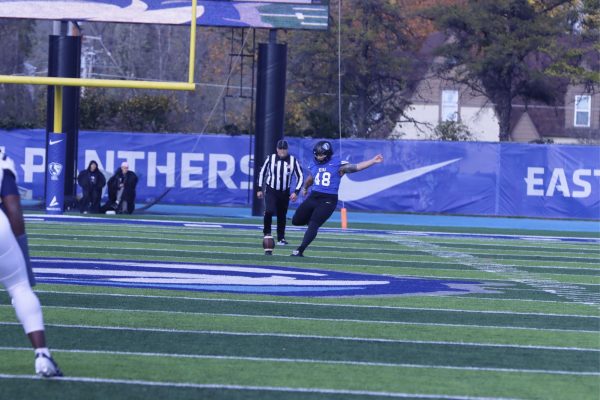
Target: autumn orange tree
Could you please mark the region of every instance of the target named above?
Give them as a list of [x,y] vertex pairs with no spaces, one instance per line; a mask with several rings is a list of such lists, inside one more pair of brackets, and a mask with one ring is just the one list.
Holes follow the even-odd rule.
[[[341,99],[342,113],[341,128],[344,136],[359,137],[387,137],[409,104],[406,90],[410,85],[414,69],[423,67],[415,62],[414,56],[424,39],[433,29],[433,24],[417,16],[419,10],[427,6],[427,2],[410,0],[363,0],[341,1],[341,25],[338,23],[338,0],[331,0],[330,31],[323,33],[293,32],[288,34],[286,39],[289,43],[287,120],[289,133],[335,137],[340,123],[338,116],[338,33],[341,33]],[[447,1],[452,5],[458,1]]]

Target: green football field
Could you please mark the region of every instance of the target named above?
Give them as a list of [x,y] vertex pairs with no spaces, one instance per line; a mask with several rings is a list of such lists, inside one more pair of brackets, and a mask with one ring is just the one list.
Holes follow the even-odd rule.
[[[40,283],[35,287],[43,307],[49,345],[66,378],[46,380],[33,376],[33,355],[4,290],[0,296],[0,399],[312,399],[599,399],[600,389],[600,242],[598,235],[563,232],[542,232],[365,225],[369,230],[344,231],[333,229],[322,231],[302,259],[288,255],[301,240],[303,230],[289,230],[290,247],[277,247],[272,257],[263,256],[261,228],[256,220],[239,221],[190,219],[188,224],[147,223],[134,219],[119,224],[84,218],[49,221],[28,217],[27,226],[32,257]],[[370,284],[398,280],[394,293],[376,292],[386,285]],[[296,282],[303,279],[314,283],[316,290],[330,290],[315,294]],[[331,287],[311,279],[327,279],[331,278]],[[263,294],[247,292],[254,284]]]

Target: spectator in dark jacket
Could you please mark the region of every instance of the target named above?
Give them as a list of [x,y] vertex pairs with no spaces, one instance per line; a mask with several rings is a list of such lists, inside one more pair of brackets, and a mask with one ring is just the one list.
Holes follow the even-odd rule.
[[132,171],[129,171],[127,162],[123,162],[121,166],[109,180],[108,183],[108,189],[109,201],[103,206],[102,211],[113,210],[119,213],[125,213],[132,214],[135,208],[136,188],[138,179],[136,174]]
[[80,202],[80,213],[98,213],[100,210],[100,203],[102,194],[102,190],[106,183],[106,179],[102,173],[98,168],[98,162],[91,160],[86,170],[81,171],[77,178],[78,182],[82,189],[83,196]]

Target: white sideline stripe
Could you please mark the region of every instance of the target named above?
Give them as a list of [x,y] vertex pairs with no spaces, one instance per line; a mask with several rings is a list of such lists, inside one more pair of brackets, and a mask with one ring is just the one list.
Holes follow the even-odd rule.
[[[205,359],[228,360],[251,361],[266,362],[299,363],[346,365],[376,367],[417,368],[422,369],[439,369],[495,372],[549,374],[560,375],[593,376],[600,376],[600,373],[594,372],[560,371],[562,370],[535,370],[504,368],[478,367],[466,367],[439,365],[370,362],[350,361],[323,360],[264,357],[230,356],[191,354],[156,353],[152,352],[128,352],[118,351],[96,350],[65,349],[53,348],[52,353],[59,353],[92,354],[108,355],[154,357],[162,357],[188,359]],[[30,353],[31,349],[26,347],[15,347],[1,346],[0,351],[26,351]]]
[[[475,347],[514,348],[541,350],[578,351],[600,352],[600,349],[569,347],[543,346],[528,345],[496,344],[461,342],[433,341],[425,341],[394,339],[353,337],[343,336],[310,335],[267,332],[240,332],[230,331],[208,330],[181,329],[167,328],[146,328],[119,326],[87,325],[75,324],[63,324],[47,323],[46,326],[65,328],[86,329],[144,332],[160,332],[190,334],[209,334],[235,336],[281,337],[286,338],[311,339],[319,339],[362,342],[415,344],[445,345]],[[17,322],[6,322],[0,321],[0,326],[7,326],[22,325]],[[163,313],[169,313],[167,310]]]
[[[600,320],[600,316],[596,315],[564,314],[549,313],[529,312],[503,311],[491,310],[472,310],[445,308],[417,307],[364,305],[348,304],[324,303],[299,302],[285,301],[261,300],[233,299],[175,296],[145,295],[110,293],[76,292],[64,291],[35,290],[36,293],[64,294],[75,295],[115,297],[150,298],[184,300],[222,302],[256,303],[271,304],[300,305],[323,307],[358,308],[373,309],[410,310],[418,310],[450,312],[478,313],[489,314],[524,315],[548,316],[567,317],[596,318]],[[59,259],[53,261],[62,261]],[[452,295],[447,297],[453,298]]]
[[[165,227],[148,225],[146,226],[139,225],[137,226],[127,225],[128,231],[121,229],[116,229],[119,225],[102,225],[94,227],[95,231],[110,232],[114,232],[123,234],[114,237],[122,238],[132,231],[136,233],[160,234],[173,233],[182,236],[198,237],[198,230],[180,230],[172,233],[173,227]],[[489,246],[521,246],[519,242],[515,241],[506,245],[497,241],[499,239],[489,238],[462,238],[444,243],[478,244]],[[48,233],[48,231],[55,231],[61,228],[64,223],[60,223],[46,222],[46,225],[42,227],[34,225],[28,228],[28,232],[37,232],[41,234],[64,236],[61,234]],[[227,229],[219,232],[219,236],[257,238],[257,233],[251,230],[245,229],[239,229],[234,231]],[[568,243],[552,243],[549,245],[557,245],[552,250],[571,249],[596,250],[595,244],[591,244],[585,248],[585,243]],[[354,242],[358,242],[373,241],[372,234],[365,234],[364,237],[359,235],[355,235],[350,239]],[[335,240],[330,237],[343,236],[339,233],[331,232],[322,234],[322,239],[327,240]],[[77,227],[77,231],[90,231],[87,226]],[[531,247],[532,243],[528,242],[522,246],[528,247]],[[444,240],[439,238],[429,238],[434,241]],[[423,238],[417,231],[414,236],[419,236]],[[393,251],[393,247],[385,248]],[[293,232],[301,233],[300,229]],[[550,243],[544,242],[545,247]],[[214,234],[214,229],[209,232]]]
[[[394,392],[388,392],[366,391],[335,389],[317,388],[304,388],[261,386],[230,385],[222,384],[203,384],[171,382],[162,382],[138,380],[111,379],[80,377],[58,377],[51,380],[62,381],[93,383],[102,383],[132,385],[162,387],[206,389],[240,390],[255,391],[285,392],[300,393],[337,394],[372,396],[396,398],[410,398],[462,400],[521,400],[514,398],[497,398],[481,397],[427,394],[418,394]],[[0,379],[19,379],[36,380],[41,379],[35,376],[27,375],[0,374]]]
[[[581,262],[585,264],[593,263],[593,255],[585,256],[581,257],[577,256],[569,257],[575,260],[564,260],[565,263]],[[32,237],[39,241],[52,240],[48,238],[35,238],[36,234],[52,236],[65,236],[65,234],[49,233],[34,233],[35,229],[31,229]],[[133,236],[121,235],[104,235],[102,237],[123,239],[130,238]],[[173,238],[174,241],[195,243],[199,239]],[[72,233],[68,236],[75,236],[85,238],[94,238],[94,235]],[[504,261],[519,261],[528,262],[537,261],[539,260],[523,259],[513,259]],[[331,249],[338,249],[338,247],[332,246],[322,245],[318,248]],[[490,254],[488,253],[474,253],[468,248],[459,248],[462,250],[468,250],[465,252],[472,254]],[[149,241],[156,240],[160,240],[160,238],[154,237],[140,237]],[[227,244],[226,239],[215,241],[220,244]],[[373,247],[363,247],[364,251],[375,250]],[[153,233],[160,234],[165,232],[157,231],[153,232],[143,231],[143,233]],[[526,267],[542,267],[551,268],[556,266],[528,266]],[[237,235],[240,236],[247,236],[253,238],[257,235],[253,234],[250,234],[248,235]],[[386,249],[384,250],[397,251],[401,253],[402,249]],[[549,256],[553,256],[554,252],[550,253],[545,253]],[[432,261],[429,263],[441,263],[438,261]],[[526,256],[531,256],[531,254],[519,254]],[[562,268],[574,268],[568,266]],[[422,263],[425,261],[414,261]],[[136,236],[137,239],[140,236]],[[422,254],[425,256],[428,254]],[[416,258],[419,255],[415,255]]]
[[[455,232],[417,231],[395,230],[341,229],[342,228],[322,227],[324,236],[328,235],[339,236],[347,236],[349,232],[352,235],[368,237],[380,235],[383,233],[399,236],[416,237],[425,237],[429,238],[434,237],[451,238],[455,237],[467,240],[501,240],[510,239],[512,240],[516,238],[531,241],[527,244],[531,244],[537,240],[546,244],[555,241],[566,245],[571,244],[600,243],[600,239],[596,237],[550,236],[544,236],[513,234],[496,234],[474,233]],[[94,229],[104,230],[115,230],[116,227],[129,227],[133,225],[143,230],[144,227],[160,229],[164,231],[172,231],[181,227],[186,223],[191,221],[159,220],[137,219],[119,220],[120,224],[107,224],[103,226],[98,226]],[[233,229],[239,232],[250,230],[262,230],[262,225],[254,224],[226,223],[215,224],[224,228]],[[84,227],[90,224],[90,222],[105,222],[112,219],[93,217],[87,217],[85,221],[76,221]],[[41,217],[37,217],[43,219],[39,222],[50,225],[63,225],[70,221],[49,221]],[[295,232],[302,232],[305,228],[295,227],[289,227],[289,230]],[[561,242],[569,239],[582,240],[586,240],[590,242]],[[55,216],[52,218],[73,218],[71,219],[82,218],[75,216]],[[160,222],[171,223],[176,223],[182,225],[161,225]],[[151,224],[141,226],[137,221],[146,222],[151,222]],[[237,228],[243,224],[244,228]],[[26,213],[25,219],[28,220]]]
[[[492,234],[478,233],[423,231],[389,230],[347,229],[327,227],[323,227],[323,233],[337,234],[346,236],[348,233],[369,236],[376,236],[383,233],[396,235],[409,236],[413,236],[466,237],[470,239],[478,238],[496,240],[506,238],[517,238],[527,240],[540,240],[545,242],[557,240],[570,239],[575,239],[590,240],[596,243],[600,243],[600,239],[596,237],[551,236],[512,234]],[[169,228],[174,229],[180,228],[180,226],[170,226],[160,225],[162,222],[183,224],[191,221],[179,220],[137,219],[129,219],[125,220],[116,218],[86,217],[84,221],[76,221],[84,224],[88,222],[105,222],[108,220],[115,220],[120,221],[120,226],[131,225],[136,225],[137,222],[151,222],[153,227]],[[220,225],[225,228],[234,228],[237,226],[244,225],[249,228],[260,230],[263,225],[253,224],[227,223],[221,223]],[[78,216],[62,215],[52,216],[52,219],[80,219],[83,217]],[[24,214],[25,219],[32,218],[42,218],[44,223],[57,223],[54,221],[46,221],[46,219],[36,214]],[[301,231],[305,228],[289,227],[293,231]]]
[[[139,222],[150,222],[161,227],[160,223],[178,223],[183,224],[190,221],[174,220],[150,219],[142,219],[138,218],[126,219],[114,218],[98,217],[88,216],[84,217],[72,215],[53,215],[50,219],[62,219],[67,221],[69,220],[78,219],[81,221],[75,221],[84,224],[91,222],[119,221],[119,225],[125,225],[136,224]],[[23,214],[26,221],[30,218],[37,218],[47,223],[52,223],[57,221],[46,221],[46,219],[36,214]],[[178,228],[177,226],[169,226],[171,227]],[[217,226],[221,224],[213,224]],[[211,223],[205,223],[208,225]]]

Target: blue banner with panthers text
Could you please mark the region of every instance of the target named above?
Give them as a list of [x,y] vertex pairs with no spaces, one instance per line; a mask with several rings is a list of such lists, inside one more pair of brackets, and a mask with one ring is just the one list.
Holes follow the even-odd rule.
[[[363,171],[343,176],[339,194],[340,204],[350,209],[379,211],[592,219],[600,219],[600,146],[544,145],[504,143],[360,140],[333,141],[334,151],[349,163],[358,163],[382,153],[384,162]],[[81,132],[79,140],[79,171],[94,159],[108,179],[123,161],[128,161],[130,170],[138,174],[137,203],[146,203],[159,199],[161,203],[239,206],[251,204],[253,192],[253,146],[248,136],[122,133],[110,132]],[[24,198],[42,199],[44,195],[45,159],[45,132],[41,130],[0,131],[0,144],[16,162],[21,193]],[[312,147],[317,139],[289,138],[290,153],[297,156],[305,170],[312,159]]]

